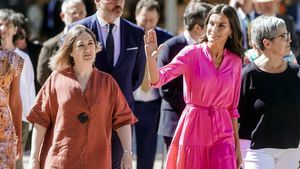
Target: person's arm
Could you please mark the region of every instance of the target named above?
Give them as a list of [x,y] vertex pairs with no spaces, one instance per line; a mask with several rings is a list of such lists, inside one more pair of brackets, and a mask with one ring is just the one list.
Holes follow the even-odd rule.
[[[185,107],[185,105],[183,93],[183,76],[179,76],[171,81],[160,87],[160,88],[159,92],[161,97],[169,103],[179,116],[180,115]],[[157,60],[157,65],[158,67],[162,67],[170,63],[172,60],[186,45],[182,44],[178,41],[174,39],[173,39],[172,43],[168,42],[164,43],[164,46],[160,52],[158,57]],[[176,41],[176,43],[173,42]]]
[[157,59],[160,49],[161,51],[162,45],[160,45],[158,49],[156,33],[154,30],[150,30],[144,35],[145,51],[147,61],[149,66],[148,67],[149,79],[151,84],[156,84],[159,80],[159,73],[157,65]]
[[119,137],[124,151],[121,163],[121,169],[132,169],[132,156],[131,143],[132,145],[131,138],[131,128],[129,124],[125,125],[124,125],[116,130],[117,133]]
[[237,168],[240,169],[242,165],[243,160],[242,157],[240,145],[238,130],[238,121],[235,117],[234,119],[233,117],[232,122],[234,132],[235,146],[236,155],[237,161]]
[[12,118],[13,122],[16,132],[17,138],[18,136],[17,149],[17,158],[20,158],[22,155],[22,103],[20,93],[20,75],[18,76],[16,76],[13,80],[10,87],[9,102],[9,106],[11,110]]
[[32,137],[31,150],[29,162],[29,168],[32,169],[39,169],[40,167],[40,161],[39,156],[41,148],[42,143],[44,139],[45,135],[47,129],[44,127],[36,123],[35,123],[33,128]]
[[44,45],[42,48],[38,58],[37,71],[37,80],[41,86],[43,85],[51,73],[49,66],[50,57],[52,56],[53,52],[50,48]]

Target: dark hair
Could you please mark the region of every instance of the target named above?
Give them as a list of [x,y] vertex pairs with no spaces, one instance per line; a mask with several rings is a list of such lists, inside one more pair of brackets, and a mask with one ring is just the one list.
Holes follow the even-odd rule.
[[138,15],[144,6],[147,10],[153,11],[151,10],[156,10],[159,16],[160,14],[160,8],[159,3],[155,0],[141,0],[137,3],[135,11],[135,15]]
[[13,13],[12,16],[12,20],[14,23],[14,25],[18,27],[17,31],[13,38],[13,42],[14,42],[19,39],[23,39],[30,38],[31,34],[30,36],[30,31],[28,23],[28,19],[21,13]]
[[191,2],[204,2],[215,5],[220,4],[229,4],[230,0],[191,0]]
[[204,26],[204,21],[207,15],[212,8],[213,6],[210,4],[203,2],[195,2],[191,1],[186,8],[184,14],[184,21],[185,29],[188,29],[186,30],[191,31],[196,24],[197,24],[203,28]]
[[[208,23],[211,15],[214,14],[222,14],[226,16],[228,18],[232,32],[232,34],[230,38],[228,38],[225,44],[225,48],[226,48],[237,54],[241,57],[243,57],[245,49],[242,46],[242,32],[241,30],[239,21],[238,16],[235,9],[232,7],[228,5],[224,4],[218,4],[220,5],[216,5],[209,13],[205,21],[205,23],[206,27]],[[202,42],[207,42],[207,36],[206,34]]]

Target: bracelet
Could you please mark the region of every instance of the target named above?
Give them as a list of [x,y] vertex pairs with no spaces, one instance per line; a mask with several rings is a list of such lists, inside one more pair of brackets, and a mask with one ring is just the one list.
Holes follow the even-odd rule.
[[133,154],[131,150],[124,150],[123,154],[124,152],[124,154],[127,153],[129,153],[132,157]]

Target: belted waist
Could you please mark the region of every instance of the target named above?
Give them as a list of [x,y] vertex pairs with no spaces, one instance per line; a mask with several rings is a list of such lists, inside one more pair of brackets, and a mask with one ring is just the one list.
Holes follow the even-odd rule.
[[190,104],[186,104],[187,107],[193,107],[202,109],[217,110],[227,110],[229,109],[225,107],[213,106],[206,106],[202,105]]

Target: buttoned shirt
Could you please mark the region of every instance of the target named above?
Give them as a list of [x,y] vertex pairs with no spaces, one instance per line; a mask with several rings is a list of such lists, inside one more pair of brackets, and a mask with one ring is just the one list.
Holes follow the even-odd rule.
[[188,45],[193,45],[197,43],[197,41],[191,37],[191,36],[188,30],[185,30],[183,34],[186,40]]
[[[115,66],[118,60],[120,54],[121,44],[121,38],[120,21],[120,17],[119,17],[113,21],[114,26],[112,32],[114,40],[114,63],[113,65]],[[103,44],[101,44],[102,46],[106,48],[106,41],[109,30],[109,23],[108,23],[100,17],[99,16],[97,12],[97,18],[100,24],[102,37],[103,37]]]

